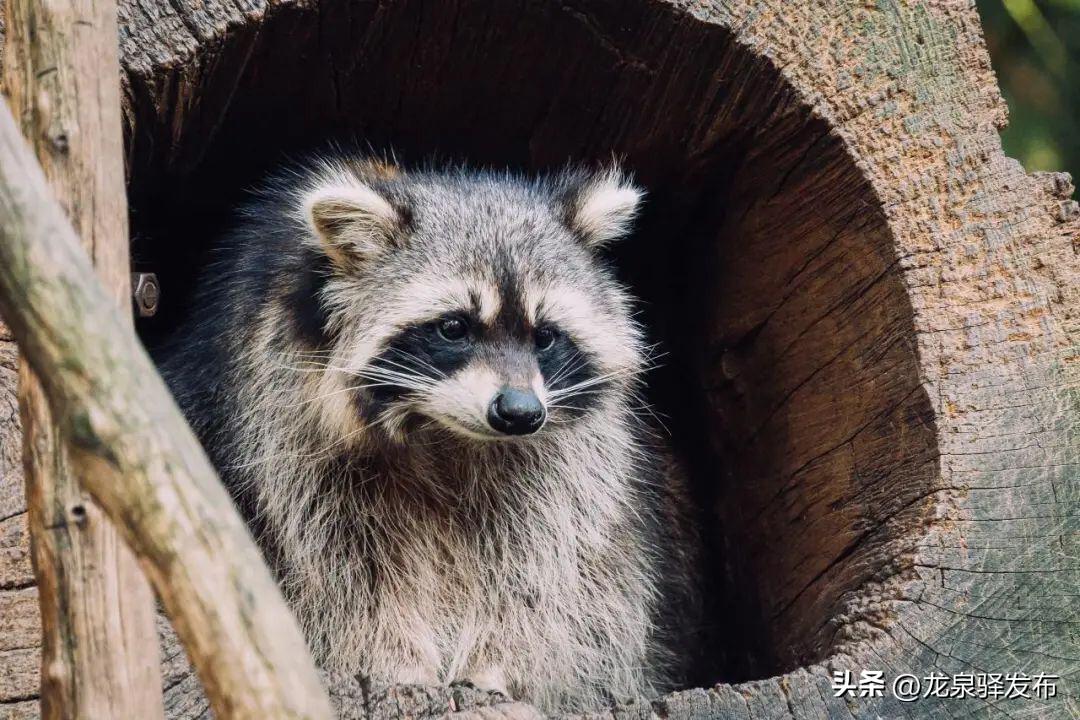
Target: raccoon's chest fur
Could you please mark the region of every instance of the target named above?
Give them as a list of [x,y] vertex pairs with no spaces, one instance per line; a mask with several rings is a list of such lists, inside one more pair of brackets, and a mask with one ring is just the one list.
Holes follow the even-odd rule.
[[620,449],[632,441],[609,429],[604,435],[579,432],[528,452],[506,447],[458,454],[438,442],[389,461],[374,457],[294,468],[308,477],[287,477],[278,463],[249,480],[264,527],[262,541],[273,547],[282,584],[321,662],[330,669],[373,676],[397,682],[446,683],[463,680],[495,685],[548,709],[586,708],[613,697],[630,697],[653,689],[644,664],[650,653],[656,572],[645,544],[629,455]]

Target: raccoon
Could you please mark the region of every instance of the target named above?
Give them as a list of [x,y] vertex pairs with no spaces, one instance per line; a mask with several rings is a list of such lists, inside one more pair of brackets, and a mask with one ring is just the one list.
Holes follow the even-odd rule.
[[393,682],[435,684],[465,682],[533,703],[546,712],[582,711],[623,699],[665,691],[679,682],[697,608],[694,537],[684,483],[643,411],[640,389],[649,354],[628,294],[601,259],[604,247],[628,234],[643,194],[618,168],[574,169],[536,178],[462,168],[408,170],[362,157],[336,156],[313,161],[271,179],[223,240],[200,282],[192,318],[156,353],[163,374],[261,545],[321,667]]

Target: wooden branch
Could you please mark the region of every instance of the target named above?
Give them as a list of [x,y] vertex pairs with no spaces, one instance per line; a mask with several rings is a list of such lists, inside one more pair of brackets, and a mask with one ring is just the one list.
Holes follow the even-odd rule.
[[49,194],[46,182],[6,106],[0,112],[0,309],[27,360],[41,379],[54,418],[68,440],[71,462],[89,492],[120,530],[156,589],[199,674],[217,718],[330,718],[330,706],[300,632],[242,520],[127,322],[121,321],[113,300],[105,294],[62,211]]
[[[85,494],[67,460],[62,436],[52,422],[42,387],[23,361],[20,370],[19,406],[24,428],[24,460],[30,528],[42,623],[42,715],[46,718],[163,717],[163,705],[153,597],[132,553],[121,542],[117,532]],[[129,253],[115,0],[64,0],[44,3],[34,0],[9,1],[4,85],[51,185],[94,262],[95,270],[118,304],[129,307]]]

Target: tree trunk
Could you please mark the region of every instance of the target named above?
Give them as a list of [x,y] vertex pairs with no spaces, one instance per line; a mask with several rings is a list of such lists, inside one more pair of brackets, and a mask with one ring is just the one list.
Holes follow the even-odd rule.
[[[43,716],[50,718],[161,717],[163,713],[153,595],[133,556],[72,473],[63,440],[51,419],[44,392],[28,366],[22,365],[19,398],[23,424],[27,495],[37,589],[43,624],[41,671]],[[5,89],[52,186],[94,262],[96,272],[122,309],[129,307],[129,238],[123,164],[116,7],[115,1],[39,3],[34,0],[12,0],[7,4]],[[23,601],[34,593],[27,588]]]
[[[613,258],[636,293],[648,301],[645,319],[670,352],[674,372],[657,377],[655,401],[667,412],[677,448],[688,459],[712,535],[713,667],[701,669],[704,686],[608,714],[669,717],[798,718],[990,716],[1069,717],[1078,714],[1077,505],[1080,500],[1080,258],[1080,218],[1067,175],[1028,173],[1002,154],[998,133],[1007,116],[970,3],[795,3],[766,0],[690,3],[683,0],[451,1],[237,0],[121,2],[121,49],[135,256],[163,277],[163,311],[140,330],[149,341],[172,326],[196,280],[202,249],[245,187],[281,158],[331,136],[393,146],[408,160],[440,155],[532,171],[618,153],[651,193],[639,234]],[[882,670],[887,684],[901,674],[1012,673],[1060,675],[1055,698],[927,698],[907,704],[889,696],[834,698],[832,673]],[[451,710],[514,715],[525,707],[458,690],[385,687],[337,678],[333,690],[343,717],[427,716]],[[175,653],[166,668],[168,715],[198,717],[198,693]],[[18,537],[20,500],[13,496],[0,539]],[[0,575],[0,588],[25,585],[17,556]],[[17,671],[19,650],[0,651],[0,667]],[[34,688],[8,691],[0,679],[0,700],[27,698]]]

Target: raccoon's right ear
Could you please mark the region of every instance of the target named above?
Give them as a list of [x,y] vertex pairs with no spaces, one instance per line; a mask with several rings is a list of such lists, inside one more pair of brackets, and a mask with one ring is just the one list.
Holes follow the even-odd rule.
[[354,182],[320,186],[310,192],[303,203],[305,219],[321,242],[327,255],[341,267],[355,266],[390,249],[401,224],[399,212],[383,196],[367,185],[358,180]]

